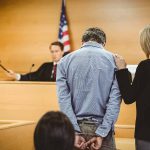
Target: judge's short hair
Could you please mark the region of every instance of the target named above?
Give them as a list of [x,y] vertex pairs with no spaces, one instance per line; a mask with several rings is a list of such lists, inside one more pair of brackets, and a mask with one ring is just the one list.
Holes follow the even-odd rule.
[[56,42],[52,42],[49,47],[50,50],[52,45],[56,45],[59,46],[62,51],[64,50],[64,46],[63,43],[62,43],[58,41],[54,41]]

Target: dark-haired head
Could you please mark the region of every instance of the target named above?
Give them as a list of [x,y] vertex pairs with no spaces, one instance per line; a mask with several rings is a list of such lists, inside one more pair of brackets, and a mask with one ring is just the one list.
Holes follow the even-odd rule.
[[50,111],[52,112],[47,112],[39,121],[35,129],[34,136],[34,142],[35,150],[73,150],[74,144],[74,136],[75,138],[73,126],[69,120],[66,115],[61,112],[56,112]]
[[52,42],[49,47],[50,50],[52,45],[59,46],[62,52],[64,50],[64,46],[63,43],[62,43],[58,41],[54,41],[56,42]]
[[97,27],[92,27],[94,28],[90,28],[86,30],[82,37],[82,42],[84,43],[89,41],[93,41],[103,45],[104,46],[105,46],[106,40],[106,35],[103,30]]

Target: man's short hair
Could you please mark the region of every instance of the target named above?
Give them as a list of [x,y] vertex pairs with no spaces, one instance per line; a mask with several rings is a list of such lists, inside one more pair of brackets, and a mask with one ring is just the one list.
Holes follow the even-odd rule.
[[105,45],[106,41],[106,35],[103,30],[97,27],[92,27],[94,28],[90,28],[86,30],[82,37],[82,42],[94,41],[100,44],[101,44]]
[[56,45],[59,46],[62,51],[64,50],[64,46],[61,42],[57,41],[53,42],[52,42],[49,47],[50,49],[52,45]]

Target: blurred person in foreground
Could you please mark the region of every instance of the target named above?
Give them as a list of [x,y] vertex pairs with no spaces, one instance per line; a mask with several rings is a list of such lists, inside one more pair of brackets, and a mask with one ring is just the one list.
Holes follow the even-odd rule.
[[51,111],[43,115],[37,124],[34,133],[34,144],[35,150],[73,150],[74,146],[74,140],[75,136],[73,127],[67,116],[61,112],[57,112]]

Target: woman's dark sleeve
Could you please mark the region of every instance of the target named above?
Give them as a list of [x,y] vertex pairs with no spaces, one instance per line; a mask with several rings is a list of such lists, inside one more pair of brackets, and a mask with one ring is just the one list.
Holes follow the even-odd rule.
[[140,84],[141,80],[142,68],[143,70],[142,65],[139,64],[139,66],[137,68],[133,82],[131,82],[131,76],[128,74],[132,74],[127,70],[129,69],[123,69],[116,71],[116,75],[120,90],[122,97],[123,98],[125,103],[127,104],[131,104],[131,103],[135,102],[140,92]]

